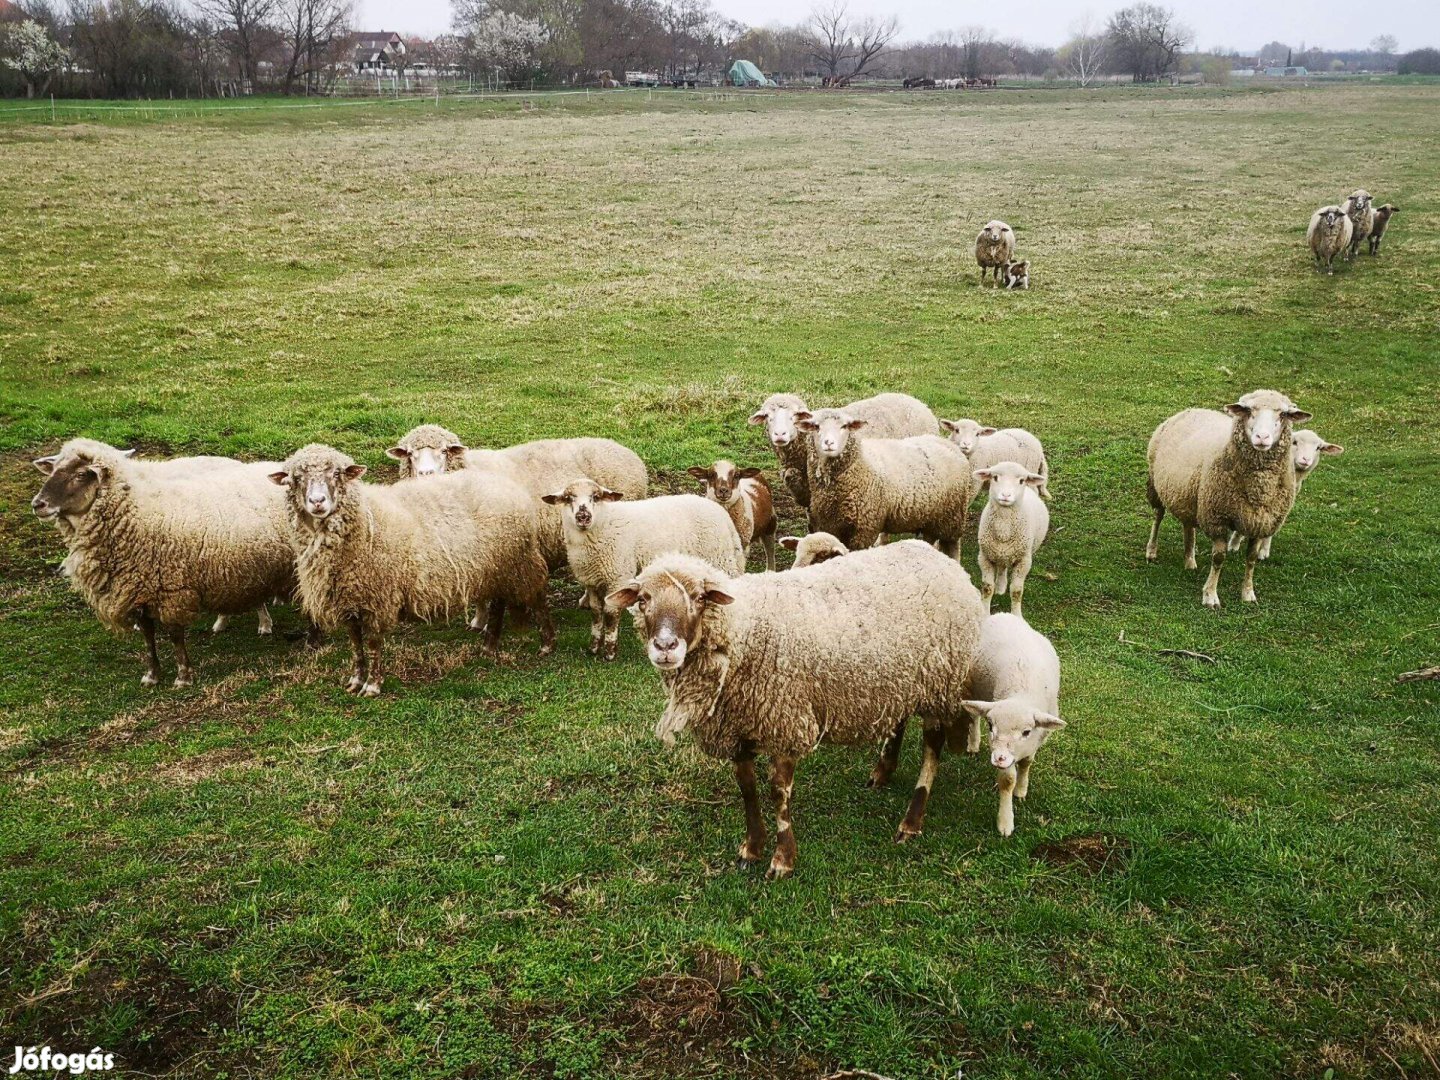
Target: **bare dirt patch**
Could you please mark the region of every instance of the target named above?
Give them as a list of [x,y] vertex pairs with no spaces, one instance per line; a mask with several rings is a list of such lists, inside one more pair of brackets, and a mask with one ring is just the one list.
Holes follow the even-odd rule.
[[1052,866],[1079,866],[1090,875],[1122,871],[1129,860],[1130,842],[1122,838],[1092,834],[1066,838],[1062,840],[1040,843],[1031,852],[1032,858]]

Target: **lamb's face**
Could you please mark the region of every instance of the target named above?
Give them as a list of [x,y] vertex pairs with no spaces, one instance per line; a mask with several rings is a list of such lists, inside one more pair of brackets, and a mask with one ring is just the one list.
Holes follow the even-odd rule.
[[1304,429],[1293,432],[1292,439],[1294,467],[1298,478],[1304,478],[1316,467],[1320,455],[1338,455],[1344,453],[1344,448],[1336,444],[1329,443],[1312,430]]
[[1065,721],[1057,716],[1038,710],[1018,699],[1010,698],[994,702],[978,701],[966,701],[964,705],[967,711],[979,721],[987,725],[992,765],[998,769],[1008,769],[1017,762],[1034,756],[1048,734],[1066,726]]
[[803,418],[809,418],[810,414],[798,399],[787,397],[780,400],[770,399],[748,419],[751,425],[764,424],[770,444],[777,448],[788,446],[800,438],[797,422]]
[[1281,441],[1289,424],[1306,422],[1312,415],[1299,409],[1284,395],[1271,391],[1257,391],[1246,395],[1237,402],[1226,406],[1227,413],[1240,422],[1245,439],[1256,450],[1267,451]]
[[1045,478],[1014,462],[1002,462],[991,467],[974,471],[976,480],[989,482],[989,499],[998,505],[1007,507],[1016,505],[1021,499],[1026,487],[1038,488]]
[[803,538],[795,537],[785,537],[780,540],[781,546],[796,553],[796,558],[791,569],[800,569],[806,566],[822,563],[849,553],[849,549],[831,534],[822,532],[810,534]]
[[348,457],[336,451],[318,454],[303,452],[289,458],[282,470],[269,474],[272,482],[287,489],[290,498],[298,509],[316,523],[322,522],[335,512],[348,485],[361,479],[366,471],[366,467],[355,463]]
[[623,493],[610,490],[588,479],[578,479],[570,483],[561,491],[542,496],[542,500],[548,504],[560,507],[566,524],[582,532],[589,530],[595,523],[599,509],[606,503],[623,499]]
[[745,473],[754,475],[757,470],[738,470],[733,462],[721,459],[708,468],[696,466],[687,470],[689,474],[702,482],[705,486],[705,496],[723,506],[729,506],[740,497],[740,481]]
[[941,426],[948,434],[948,438],[968,457],[972,455],[981,437],[994,434],[996,429],[982,425],[971,419],[963,419],[953,420],[940,420]]
[[800,430],[809,435],[815,452],[822,458],[836,459],[844,455],[852,434],[865,428],[867,421],[853,417],[842,410],[825,409],[799,421]]
[[36,459],[32,464],[47,477],[40,490],[32,500],[32,511],[41,521],[53,521],[62,516],[73,519],[81,517],[89,511],[109,475],[108,469],[100,462],[83,453],[62,451],[61,454]]
[[651,567],[628,585],[606,597],[606,602],[615,607],[638,606],[649,635],[647,642],[647,655],[654,667],[661,671],[676,671],[682,667],[686,658],[701,641],[703,634],[703,617],[707,604],[727,605],[733,602],[733,597],[717,584],[695,579],[686,574],[676,574]]

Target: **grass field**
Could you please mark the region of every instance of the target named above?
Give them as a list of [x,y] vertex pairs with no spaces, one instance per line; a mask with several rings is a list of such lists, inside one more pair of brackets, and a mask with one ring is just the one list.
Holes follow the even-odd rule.
[[[1270,90],[618,99],[470,102],[0,123],[0,249],[0,791],[0,1039],[73,1051],[103,1045],[129,1075],[300,1077],[811,1077],[845,1065],[897,1077],[1440,1076],[1440,685],[1394,677],[1438,661],[1439,603],[1440,87],[1386,86]],[[1012,838],[998,837],[989,762],[946,757],[922,839],[892,846],[919,756],[913,738],[890,791],[864,791],[871,753],[827,748],[802,764],[796,786],[797,876],[776,885],[732,867],[743,824],[728,767],[651,738],[663,695],[632,634],[609,667],[583,655],[589,621],[558,580],[559,654],[541,662],[525,639],[503,663],[484,660],[462,626],[410,629],[396,639],[386,696],[358,702],[340,690],[348,649],[253,637],[250,619],[194,649],[201,681],[193,690],[142,690],[141,642],[109,636],[55,574],[64,547],[27,509],[40,480],[27,461],[76,433],[143,448],[275,458],[310,440],[330,442],[389,477],[384,447],[416,422],[439,421],[477,445],[588,432],[622,439],[647,459],[658,489],[685,489],[684,467],[719,457],[774,464],[747,414],[782,388],[822,404],[901,389],[952,415],[1036,430],[1051,456],[1054,532],[1027,590],[1026,613],[1062,655],[1066,728],[1046,746]],[[1346,453],[1321,465],[1257,577],[1258,607],[1238,603],[1239,564],[1226,567],[1220,613],[1204,610],[1169,521],[1158,566],[1145,564],[1144,445],[1156,422],[1182,406],[1218,406],[1259,385],[1285,390]],[[1326,278],[1310,271],[1302,237],[1310,211],[1360,185],[1400,207],[1381,254]],[[980,223],[999,215],[1014,225],[1034,276],[1028,294],[977,289],[970,247]]]

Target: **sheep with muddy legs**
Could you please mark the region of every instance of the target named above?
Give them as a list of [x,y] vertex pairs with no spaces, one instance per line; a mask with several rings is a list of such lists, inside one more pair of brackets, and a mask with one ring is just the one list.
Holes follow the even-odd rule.
[[1008,224],[999,220],[991,220],[982,229],[976,239],[975,254],[980,270],[980,284],[984,285],[987,275],[993,272],[997,286],[1001,283],[1001,273],[1006,264],[1013,261],[1016,241],[1014,232]]
[[704,485],[704,497],[724,507],[735,527],[745,553],[757,539],[762,546],[767,570],[775,571],[775,548],[778,523],[774,512],[771,491],[759,468],[738,468],[730,460],[720,459],[708,467],[694,465],[686,471]]
[[681,556],[662,557],[607,598],[617,609],[635,605],[648,657],[665,684],[667,703],[655,733],[669,744],[680,731],[688,731],[702,752],[733,763],[745,810],[746,836],[738,855],[743,866],[760,860],[767,840],[758,802],[754,758],[769,756],[778,836],[768,875],[774,879],[793,872],[797,850],[790,809],[796,765],[822,742],[850,745],[885,744],[871,779],[872,787],[887,783],[895,769],[907,721],[918,715],[924,722],[924,756],[915,792],[894,839],[901,843],[922,832],[927,803],[948,731],[964,725],[965,682],[979,639],[984,609],[964,567],[923,542],[905,541],[784,573],[735,577],[700,560]]
[[1307,243],[1315,260],[1317,270],[1333,276],[1333,261],[1347,251],[1351,242],[1354,226],[1346,211],[1341,206],[1331,205],[1318,209],[1312,216],[1307,231]]

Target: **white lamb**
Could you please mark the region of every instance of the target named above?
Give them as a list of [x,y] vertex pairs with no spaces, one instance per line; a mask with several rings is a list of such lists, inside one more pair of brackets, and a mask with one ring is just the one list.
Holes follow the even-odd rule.
[[1035,490],[1043,484],[1043,476],[1016,462],[1002,462],[988,468],[975,471],[976,478],[989,483],[989,498],[981,516],[978,534],[979,558],[982,580],[981,594],[988,614],[995,593],[1010,592],[1012,613],[1021,616],[1024,587],[1035,553],[1047,537],[1050,512]]
[[[950,441],[960,448],[969,461],[972,470],[984,469],[1003,461],[1016,462],[1041,475],[1043,479],[1037,490],[1043,499],[1049,500],[1048,481],[1048,463],[1041,441],[1027,430],[1018,428],[997,429],[968,418],[941,420],[940,424]],[[977,486],[977,492],[986,486],[982,483]]]
[[829,532],[815,532],[802,537],[785,537],[780,540],[781,546],[796,553],[791,569],[799,569],[843,556],[849,553],[849,549]]

